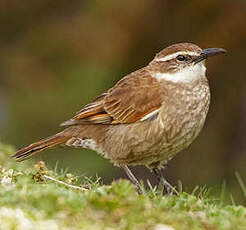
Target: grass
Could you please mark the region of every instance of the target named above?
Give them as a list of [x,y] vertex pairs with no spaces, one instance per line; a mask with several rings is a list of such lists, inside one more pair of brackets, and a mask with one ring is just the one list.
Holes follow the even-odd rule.
[[[68,172],[58,172],[55,170],[48,170],[42,162],[33,166],[30,161],[20,164],[17,163],[8,156],[14,151],[12,147],[6,145],[0,144],[0,230],[33,230],[38,229],[61,230],[66,229],[77,230],[75,229],[98,230],[128,229],[155,230],[205,230],[226,229],[241,230],[246,229],[246,208],[242,206],[230,205],[225,205],[219,200],[209,198],[206,194],[206,189],[196,188],[191,195],[182,191],[175,195],[162,196],[160,191],[153,188],[147,190],[143,190],[143,194],[138,195],[134,187],[126,180],[121,180],[113,182],[110,186],[101,185],[100,180],[92,181],[88,178],[82,178],[82,180]],[[242,179],[240,185],[244,187]]]

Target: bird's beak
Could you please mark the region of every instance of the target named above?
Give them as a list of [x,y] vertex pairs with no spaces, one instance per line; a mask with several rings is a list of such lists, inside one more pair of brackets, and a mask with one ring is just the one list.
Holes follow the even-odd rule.
[[206,48],[208,49],[203,49],[198,57],[197,57],[192,61],[196,64],[209,57],[214,56],[221,54],[225,54],[227,51],[225,49],[219,48]]

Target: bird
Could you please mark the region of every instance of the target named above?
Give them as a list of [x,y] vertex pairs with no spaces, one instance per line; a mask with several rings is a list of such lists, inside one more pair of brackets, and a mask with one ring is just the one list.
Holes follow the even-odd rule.
[[148,65],[125,76],[111,88],[97,97],[85,106],[70,119],[60,124],[65,126],[64,130],[21,149],[12,156],[18,161],[23,161],[37,153],[58,146],[65,146],[91,149],[108,159],[115,165],[124,169],[131,182],[139,189],[139,181],[134,175],[129,167],[139,165],[143,165],[150,169],[157,177],[159,182],[164,177],[161,170],[175,155],[188,147],[198,135],[202,129],[208,112],[210,101],[210,90],[206,73],[205,60],[209,57],[227,53],[225,49],[219,48],[212,48],[202,49],[194,43],[185,42],[173,44],[160,51]]

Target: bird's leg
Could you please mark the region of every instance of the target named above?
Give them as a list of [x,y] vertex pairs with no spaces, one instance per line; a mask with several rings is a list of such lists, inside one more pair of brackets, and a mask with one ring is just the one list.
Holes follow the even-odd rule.
[[123,166],[122,167],[127,175],[131,182],[136,188],[139,194],[141,193],[141,187],[139,182],[132,172],[131,171],[128,166],[125,165]]
[[173,192],[177,194],[177,192],[175,188],[166,180],[163,174],[161,169],[157,168],[153,168],[152,171],[156,176],[158,181],[158,188],[159,188],[161,184],[164,188],[163,190],[164,194],[171,194]]

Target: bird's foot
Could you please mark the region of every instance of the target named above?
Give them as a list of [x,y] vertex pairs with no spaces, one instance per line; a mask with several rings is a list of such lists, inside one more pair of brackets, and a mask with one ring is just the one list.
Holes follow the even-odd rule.
[[129,167],[125,165],[123,166],[122,167],[130,180],[132,184],[136,187],[138,194],[141,194],[142,192],[141,185],[137,179],[129,168]]
[[157,181],[158,186],[158,190],[161,191],[162,191],[163,195],[171,195],[173,194],[178,195],[178,191],[176,190],[174,186],[173,186],[167,181],[163,175],[162,171],[160,170],[162,169],[155,168],[151,170],[153,171],[152,172],[156,175],[158,182]]

